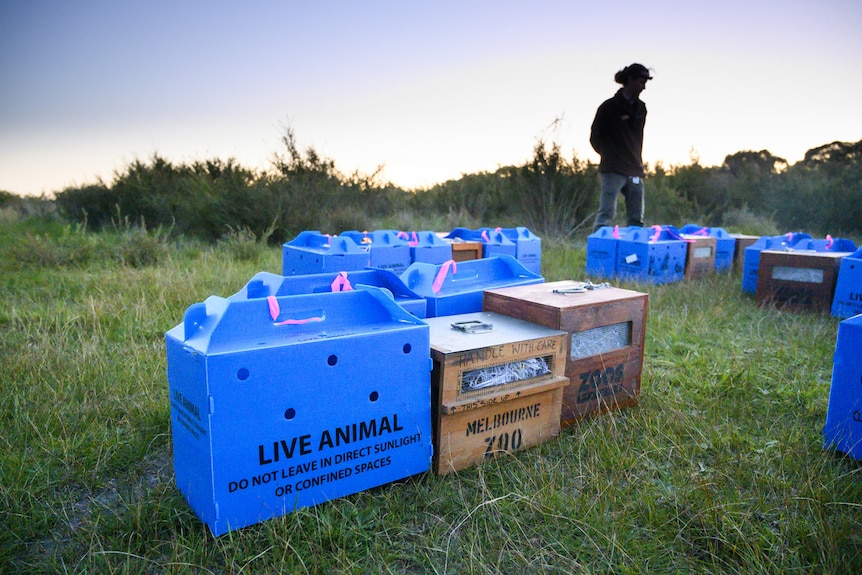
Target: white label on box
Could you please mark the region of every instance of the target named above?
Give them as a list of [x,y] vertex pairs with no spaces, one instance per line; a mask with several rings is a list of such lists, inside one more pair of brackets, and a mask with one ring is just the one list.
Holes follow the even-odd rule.
[[631,254],[627,256],[626,255],[625,261],[627,264],[631,264],[637,261],[638,259],[637,254]]
[[712,248],[709,246],[702,247],[695,247],[693,251],[693,256],[695,259],[702,258],[709,258],[712,254]]

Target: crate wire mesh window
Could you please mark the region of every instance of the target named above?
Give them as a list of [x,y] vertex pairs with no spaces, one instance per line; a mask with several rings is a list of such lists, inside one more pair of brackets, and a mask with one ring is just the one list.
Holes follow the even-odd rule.
[[772,279],[778,280],[820,284],[824,282],[824,272],[822,269],[810,268],[804,268],[785,266],[775,266],[772,271]]
[[553,368],[553,356],[547,356],[528,359],[485,367],[473,370],[466,371],[461,374],[461,393],[465,393],[503,385],[515,382],[523,381],[551,373]]
[[593,356],[624,348],[631,345],[632,322],[624,322],[590,329],[579,332],[573,332],[571,336],[570,359],[579,359]]

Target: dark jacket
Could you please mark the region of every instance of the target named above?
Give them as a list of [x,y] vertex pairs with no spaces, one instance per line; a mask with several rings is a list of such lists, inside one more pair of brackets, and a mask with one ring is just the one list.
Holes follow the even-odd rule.
[[632,177],[646,177],[642,159],[643,132],[647,113],[646,105],[638,99],[631,103],[626,100],[621,89],[614,96],[601,104],[598,109],[591,128],[590,142],[593,148],[601,157],[598,171],[621,174]]

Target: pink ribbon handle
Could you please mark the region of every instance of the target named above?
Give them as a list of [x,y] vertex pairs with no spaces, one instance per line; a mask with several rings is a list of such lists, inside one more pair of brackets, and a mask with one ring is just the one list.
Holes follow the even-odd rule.
[[621,236],[619,232],[619,225],[615,225],[613,229],[612,236],[612,237],[616,239],[620,239]]
[[453,275],[457,272],[455,260],[448,260],[442,264],[432,283],[432,290],[436,295],[441,289],[450,267],[452,268]]
[[336,277],[331,284],[331,291],[333,292],[352,291],[353,289],[347,277],[347,272],[342,271],[338,273]]
[[709,236],[708,235],[708,228],[704,227],[694,233],[693,235]]
[[407,241],[409,247],[413,247],[417,246],[419,242],[419,239],[416,231],[412,231],[409,236],[406,231],[399,231],[396,237],[399,239],[403,239]]
[[267,298],[270,315],[273,321],[275,326],[288,325],[301,325],[313,322],[321,322],[324,320],[324,316],[316,316],[303,319],[286,319],[282,321],[277,321],[280,314],[280,307],[278,301],[275,296],[268,296]]
[[277,319],[280,313],[280,310],[278,302],[275,296],[268,296],[267,299],[269,308],[269,312],[272,319],[274,321]]
[[828,250],[833,246],[834,242],[834,241],[831,235],[827,234],[826,237],[827,242],[826,240],[825,248]]
[[659,241],[658,240],[662,232],[662,227],[658,225],[654,225],[650,227],[654,230],[655,230],[655,234],[651,237],[650,241],[653,242]]
[[486,229],[481,232],[481,238],[486,242],[490,242],[490,239]]

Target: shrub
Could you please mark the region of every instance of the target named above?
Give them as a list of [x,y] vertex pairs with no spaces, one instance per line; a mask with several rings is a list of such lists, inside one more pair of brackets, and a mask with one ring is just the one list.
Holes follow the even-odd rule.
[[168,234],[159,229],[152,231],[148,231],[142,227],[133,227],[123,232],[119,237],[115,251],[117,261],[124,265],[136,268],[140,268],[154,265],[160,262],[166,255],[168,251],[167,238]]
[[574,158],[570,163],[561,156],[559,144],[553,143],[549,147],[541,139],[534,147],[534,156],[530,162],[514,171],[514,179],[519,198],[513,204],[521,207],[521,214],[526,220],[527,226],[548,237],[569,237],[592,219],[597,199],[597,168],[591,164]]
[[95,259],[102,251],[102,242],[96,235],[87,233],[83,225],[77,224],[67,224],[39,225],[44,231],[34,231],[33,227],[24,223],[19,234],[11,234],[6,238],[5,255],[2,259],[7,269],[19,269],[29,266],[38,267],[69,267],[85,265]]
[[727,232],[740,233],[750,235],[775,236],[779,235],[784,232],[779,230],[775,222],[767,216],[756,214],[749,209],[747,205],[742,206],[744,207],[731,209],[725,213],[720,224]]
[[259,238],[254,232],[247,228],[230,228],[230,231],[221,237],[218,242],[219,246],[226,250],[236,261],[256,261],[263,253],[268,248],[266,247],[268,236],[264,235]]
[[[233,160],[208,160],[187,165],[174,164],[155,154],[149,162],[134,161],[108,185],[101,182],[60,192],[54,201],[16,199],[0,192],[1,221],[11,221],[14,215],[6,210],[13,204],[22,216],[37,215],[51,218],[54,206],[65,221],[105,230],[122,213],[151,228],[170,229],[173,234],[215,242],[233,230],[245,230],[274,244],[289,240],[301,231],[315,229],[335,234],[348,229],[371,229],[380,223],[421,222],[408,227],[435,227],[438,231],[459,227],[527,226],[541,236],[568,238],[591,222],[597,202],[599,186],[595,164],[562,157],[559,144],[537,140],[532,158],[521,165],[502,167],[492,173],[468,174],[424,190],[410,192],[375,181],[380,170],[369,176],[341,174],[332,160],[321,156],[312,148],[301,151],[291,130],[282,138],[287,153],[275,156],[271,171],[258,173],[242,168]],[[649,170],[646,189],[646,218],[650,223],[669,224],[695,223],[751,230],[804,229],[814,234],[862,234],[862,181],[859,177],[862,143],[835,142],[809,151],[803,161],[793,166],[765,150],[757,152],[746,151],[727,156],[720,167],[703,167],[694,159],[690,165]],[[60,257],[64,262],[84,254]]]
[[708,224],[705,217],[698,212],[695,202],[689,199],[689,195],[685,190],[678,187],[678,180],[670,173],[666,172],[661,165],[658,165],[654,173],[645,182],[645,218],[648,224],[652,223],[662,225],[682,225],[689,222]]

